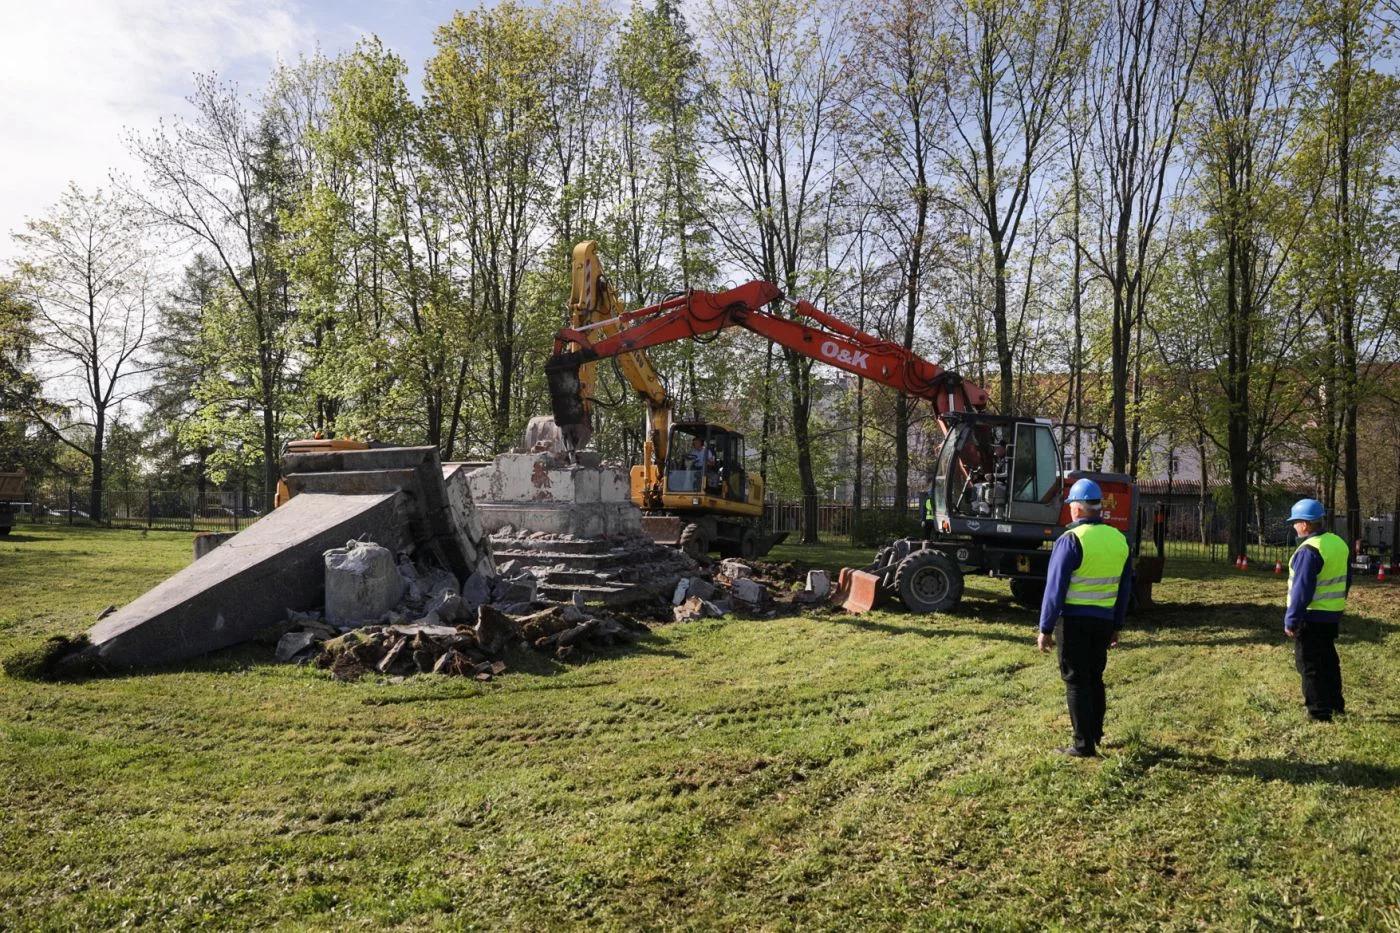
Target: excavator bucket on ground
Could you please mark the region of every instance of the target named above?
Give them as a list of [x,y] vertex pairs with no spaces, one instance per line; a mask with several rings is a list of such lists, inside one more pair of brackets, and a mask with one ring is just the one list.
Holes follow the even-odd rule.
[[839,571],[837,586],[831,598],[832,602],[853,613],[862,613],[875,608],[880,596],[880,577],[865,571],[847,567]]

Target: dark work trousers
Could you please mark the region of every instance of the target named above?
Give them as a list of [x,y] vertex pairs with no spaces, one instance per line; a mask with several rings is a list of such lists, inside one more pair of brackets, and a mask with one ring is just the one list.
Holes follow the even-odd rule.
[[1318,719],[1330,719],[1333,713],[1345,712],[1339,659],[1335,645],[1339,630],[1338,623],[1320,622],[1305,622],[1294,641],[1295,664],[1301,678],[1304,701],[1310,715]]
[[923,540],[928,541],[932,540],[936,532],[936,520],[925,520],[922,525],[923,529]]
[[1103,678],[1109,647],[1115,635],[1111,621],[1065,615],[1061,620],[1058,653],[1061,674],[1066,686],[1066,698],[1074,733],[1074,747],[1081,752],[1092,753],[1102,738],[1106,701]]

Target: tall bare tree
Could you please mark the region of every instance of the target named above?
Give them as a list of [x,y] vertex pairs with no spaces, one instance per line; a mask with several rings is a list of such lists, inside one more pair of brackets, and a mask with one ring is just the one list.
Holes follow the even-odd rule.
[[[712,227],[721,246],[736,264],[797,296],[821,269],[826,202],[833,182],[832,134],[838,117],[842,84],[847,79],[841,22],[812,0],[776,5],[758,0],[710,0],[701,21],[715,65],[707,118],[716,149],[707,165],[713,193],[723,209],[714,213]],[[812,359],[784,350],[792,426],[803,498],[803,542],[817,541],[817,494],[809,427],[812,404]],[[767,416],[772,354],[771,344],[765,367],[765,402],[763,470],[766,474],[768,436],[773,421]]]
[[89,195],[71,184],[49,215],[27,222],[25,232],[15,236],[23,255],[17,267],[20,292],[33,311],[34,372],[57,411],[31,403],[28,413],[51,435],[91,462],[89,512],[93,520],[101,520],[106,445],[114,411],[141,388],[142,354],[154,333],[154,296],[149,264],[130,205],[99,190]]
[[[941,96],[945,49],[938,32],[938,23],[924,0],[878,0],[860,8],[854,17],[855,53],[861,63],[851,109],[867,158],[856,159],[853,167],[861,183],[862,195],[880,209],[889,247],[903,279],[900,342],[911,351],[926,292],[930,265],[935,262],[941,239],[935,235],[939,164],[936,143],[944,111]],[[910,401],[902,392],[895,398],[895,509],[902,514],[909,498],[909,456]]]
[[1008,305],[1008,268],[1015,253],[1024,220],[1042,171],[1056,156],[1060,145],[1055,131],[1084,54],[1077,21],[1085,6],[1077,0],[949,0],[948,5],[935,8],[947,46],[941,99],[947,131],[933,138],[954,190],[948,204],[963,215],[985,240],[989,255],[993,289],[991,311],[999,376],[998,406],[1007,413],[1015,409],[1015,344],[1020,336],[1012,331]]
[[1136,472],[1139,456],[1139,420],[1134,410],[1129,430],[1129,400],[1137,404],[1141,395],[1138,329],[1155,271],[1154,241],[1162,224],[1169,220],[1164,195],[1183,183],[1187,173],[1177,170],[1178,149],[1204,35],[1209,0],[1110,0],[1096,39],[1091,60],[1086,104],[1091,126],[1088,151],[1093,169],[1087,176],[1088,211],[1097,219],[1096,239],[1087,253],[1097,274],[1107,283],[1112,298],[1110,348],[1113,469]]
[[293,361],[295,312],[282,255],[281,219],[292,204],[285,141],[276,136],[276,128],[252,109],[235,87],[211,75],[196,76],[190,117],[131,138],[132,149],[145,167],[145,186],[131,186],[149,220],[211,256],[235,299],[231,306],[238,319],[233,330],[246,336],[246,345],[229,348],[240,353],[238,381],[260,419],[264,507],[271,507],[279,475],[279,457],[289,373]]

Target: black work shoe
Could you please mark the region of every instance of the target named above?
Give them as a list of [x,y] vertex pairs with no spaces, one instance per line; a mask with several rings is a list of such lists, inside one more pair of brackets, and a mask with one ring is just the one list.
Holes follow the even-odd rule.
[[1091,750],[1083,750],[1073,746],[1054,748],[1055,753],[1063,756],[1075,758],[1091,758],[1098,757],[1095,751]]
[[1333,719],[1333,715],[1331,711],[1321,711],[1317,712],[1309,711],[1309,715],[1310,719],[1316,722],[1331,722]]

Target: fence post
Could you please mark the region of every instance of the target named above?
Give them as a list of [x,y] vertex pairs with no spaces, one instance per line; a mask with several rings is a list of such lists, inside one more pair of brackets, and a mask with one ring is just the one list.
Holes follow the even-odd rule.
[[70,526],[74,524],[74,515],[75,505],[72,487],[71,486],[67,488],[68,498],[68,508],[67,513],[68,523]]
[[189,529],[191,532],[195,531],[195,523],[198,495],[192,493],[190,497],[189,522]]
[[147,518],[147,527],[149,531],[153,526],[153,500],[152,491],[148,485],[146,500]]
[[233,529],[236,534],[239,530],[240,513],[243,505],[240,490],[234,490]]

